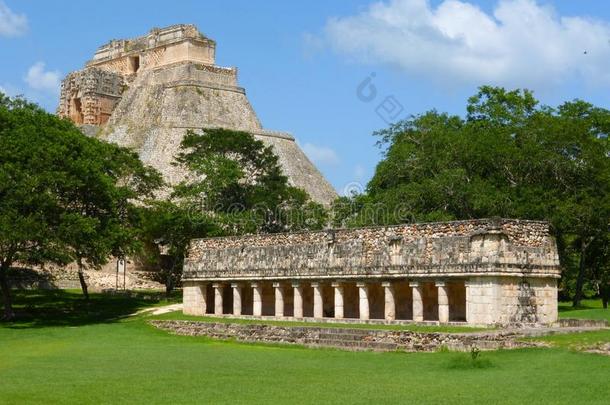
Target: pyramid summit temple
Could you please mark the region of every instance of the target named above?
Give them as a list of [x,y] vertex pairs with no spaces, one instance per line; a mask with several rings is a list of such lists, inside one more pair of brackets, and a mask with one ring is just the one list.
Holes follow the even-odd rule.
[[160,29],[152,29],[146,36],[130,39],[112,40],[98,49],[82,70],[70,73],[62,82],[58,115],[68,118],[81,127],[86,134],[136,150],[143,162],[159,170],[169,184],[175,184],[185,177],[184,169],[171,164],[188,129],[223,128],[246,131],[273,148],[291,185],[305,190],[314,201],[328,205],[337,197],[335,190],[301,150],[289,133],[264,129],[246,96],[245,89],[238,85],[237,68],[216,66],[215,61],[216,42],[200,33],[194,25],[175,25]]

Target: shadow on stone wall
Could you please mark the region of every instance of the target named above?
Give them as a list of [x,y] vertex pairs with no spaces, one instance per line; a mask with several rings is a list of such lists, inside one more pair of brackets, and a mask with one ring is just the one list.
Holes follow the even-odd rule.
[[515,314],[511,318],[512,323],[535,323],[538,321],[537,312],[536,297],[535,292],[528,282],[524,281],[519,284],[519,290],[517,300],[517,306]]

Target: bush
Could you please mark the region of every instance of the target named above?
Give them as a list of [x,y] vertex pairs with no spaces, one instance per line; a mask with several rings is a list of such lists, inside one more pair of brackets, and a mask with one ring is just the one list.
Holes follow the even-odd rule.
[[487,358],[483,359],[481,356],[481,351],[475,346],[473,346],[470,353],[460,353],[452,356],[449,362],[448,367],[450,369],[464,370],[469,369],[485,369],[493,367],[493,363]]

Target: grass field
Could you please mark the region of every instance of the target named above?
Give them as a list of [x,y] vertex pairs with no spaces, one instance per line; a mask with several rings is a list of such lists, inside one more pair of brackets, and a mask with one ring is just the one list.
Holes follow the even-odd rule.
[[[483,367],[471,367],[468,353],[387,353],[353,352],[217,342],[204,338],[173,336],[149,326],[144,316],[126,317],[130,313],[147,306],[164,304],[157,297],[144,295],[135,298],[94,296],[94,302],[88,307],[75,292],[21,294],[16,298],[24,320],[0,326],[0,403],[258,403],[585,403],[607,403],[610,392],[610,358],[599,355],[576,352],[565,347],[489,352],[481,354]],[[604,309],[590,308],[597,316],[608,317]],[[561,316],[578,317],[579,311],[562,311]]]
[[[610,342],[610,329],[604,329],[606,330],[579,333],[575,334],[554,335],[541,338],[538,340],[553,344],[554,346],[572,349],[578,349],[587,346],[591,346],[600,342]],[[579,308],[572,308],[571,303],[565,303],[563,302],[559,304],[559,314],[560,318],[593,319],[599,320],[606,319],[610,324],[610,309],[603,309],[601,300],[584,300]]]
[[456,326],[450,325],[446,326],[438,325],[419,325],[415,324],[411,325],[408,324],[402,325],[367,324],[347,323],[304,322],[292,321],[258,320],[228,318],[193,316],[185,315],[181,313],[170,313],[153,317],[155,319],[187,320],[213,322],[228,323],[251,324],[259,324],[281,326],[298,326],[315,327],[338,328],[369,329],[398,330],[408,330],[416,332],[441,332],[452,333],[475,332],[479,331],[492,330],[492,328],[478,328],[466,326]]
[[603,310],[601,300],[583,300],[580,307],[576,308],[573,308],[571,303],[567,302],[559,302],[559,316],[562,318],[596,319],[604,319],[610,322],[610,309]]

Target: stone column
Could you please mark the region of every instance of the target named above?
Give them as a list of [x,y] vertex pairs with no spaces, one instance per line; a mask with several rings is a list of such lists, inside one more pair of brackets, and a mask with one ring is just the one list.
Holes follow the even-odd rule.
[[223,313],[223,292],[224,288],[222,284],[220,283],[214,283],[213,286],[215,294],[215,305],[214,314],[217,315],[222,315]]
[[395,320],[396,316],[394,287],[390,281],[381,283],[384,290],[384,299],[385,303],[384,310],[384,317],[386,321]]
[[356,284],[359,290],[359,314],[361,320],[367,320],[370,318],[369,309],[369,305],[368,288],[366,283],[362,282]]
[[338,282],[331,283],[334,288],[334,317],[338,319],[344,318],[344,287],[342,283]]
[[242,289],[242,285],[239,283],[233,283],[231,285],[233,289],[233,315],[241,315],[242,311],[242,299],[241,295]]
[[278,317],[283,317],[284,315],[284,292],[281,283],[277,282],[272,284],[275,290],[275,316]]
[[435,284],[437,288],[438,292],[438,315],[440,323],[449,323],[449,310],[448,293],[448,289],[445,281],[437,281]]
[[292,284],[294,290],[293,309],[293,316],[296,318],[303,318],[303,293],[302,286],[297,282]]
[[314,291],[313,292],[314,303],[313,316],[315,318],[323,318],[323,308],[322,287],[319,282],[312,282],[311,285]]
[[423,297],[422,287],[419,282],[410,282],[409,285],[412,289],[412,303],[413,321],[418,322],[422,322],[424,318],[423,317],[423,304],[422,295]]
[[258,282],[253,282],[255,283],[251,283],[251,284],[253,288],[253,316],[262,316],[262,283]]

